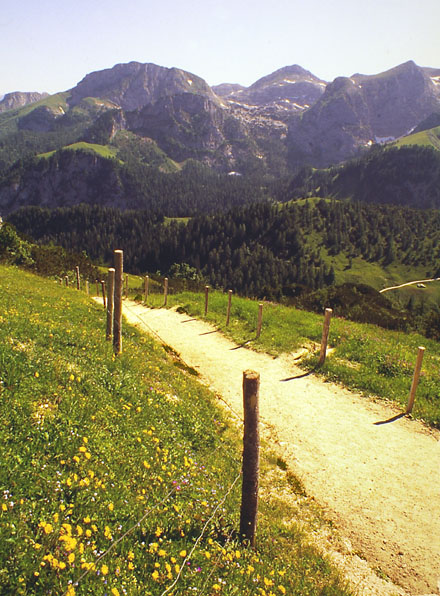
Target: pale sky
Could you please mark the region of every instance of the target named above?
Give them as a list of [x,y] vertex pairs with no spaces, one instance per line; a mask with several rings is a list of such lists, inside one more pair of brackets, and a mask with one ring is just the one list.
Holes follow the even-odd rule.
[[154,0],[18,0],[4,3],[0,13],[0,95],[13,91],[45,91],[53,93],[74,87],[87,73],[129,61],[152,62],[161,66],[182,68],[203,78],[211,85],[227,82],[248,86],[260,78],[284,66],[298,64],[324,80],[330,81],[339,76],[349,76],[354,73],[375,74],[412,59],[420,66],[440,67],[440,0]]

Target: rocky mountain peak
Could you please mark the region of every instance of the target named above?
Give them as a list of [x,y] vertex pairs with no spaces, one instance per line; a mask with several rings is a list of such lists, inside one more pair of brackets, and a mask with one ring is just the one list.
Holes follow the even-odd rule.
[[108,100],[128,111],[140,109],[162,97],[183,93],[195,93],[208,96],[215,102],[216,96],[204,80],[193,74],[177,68],[167,68],[148,63],[131,62],[126,64],[118,64],[111,68],[89,74],[72,89],[69,104],[72,106],[77,105],[84,97],[96,97]]
[[248,88],[250,90],[265,87],[269,85],[273,85],[274,83],[293,82],[323,82],[310,72],[298,65],[291,65],[279,69],[270,74],[259,79]]
[[259,79],[248,88],[232,92],[227,97],[231,102],[259,107],[270,106],[282,111],[294,112],[306,109],[315,103],[325,90],[326,82],[322,81],[310,72],[298,65],[290,65],[282,68],[266,76]]
[[17,109],[36,102],[48,97],[48,93],[28,92],[21,92],[17,91],[15,92],[7,93],[0,102],[0,113],[8,110]]

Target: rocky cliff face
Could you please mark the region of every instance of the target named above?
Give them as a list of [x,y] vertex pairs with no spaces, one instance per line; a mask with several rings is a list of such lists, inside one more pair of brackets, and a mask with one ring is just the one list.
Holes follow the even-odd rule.
[[349,78],[341,77],[328,85],[324,93],[311,108],[302,114],[301,118],[292,120],[289,128],[288,143],[291,163],[308,163],[318,166],[324,166],[342,161],[354,154],[356,150],[374,143],[392,140],[409,132],[420,122],[440,107],[440,83],[436,83],[436,70],[420,68],[412,62],[408,62],[378,75],[370,76],[356,74]]
[[116,206],[121,208],[134,207],[128,204],[121,183],[116,173],[107,160],[91,153],[71,151],[67,150],[56,154],[48,159],[43,158],[34,163],[24,172],[12,178],[0,188],[1,210],[2,214],[6,214],[17,209],[22,206],[35,205],[43,207],[70,206],[83,202],[101,204],[105,206]]
[[73,106],[77,105],[83,98],[90,97],[105,99],[128,111],[140,109],[164,97],[176,95],[183,93],[190,93],[205,96],[215,100],[216,96],[204,80],[195,75],[176,68],[166,68],[151,64],[143,64],[136,62],[131,62],[127,64],[119,64],[109,69],[88,74],[76,87],[72,89],[69,104]]
[[29,92],[12,92],[6,94],[0,102],[0,113],[11,110],[23,107],[29,104],[34,103],[49,96],[47,93]]

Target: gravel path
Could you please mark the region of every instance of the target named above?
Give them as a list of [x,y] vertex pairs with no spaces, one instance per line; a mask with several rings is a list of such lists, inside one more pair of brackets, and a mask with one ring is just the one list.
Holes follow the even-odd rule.
[[238,415],[242,416],[242,372],[251,368],[261,373],[260,412],[263,434],[275,443],[290,467],[302,480],[308,494],[313,496],[335,521],[353,551],[366,560],[371,568],[380,570],[402,589],[392,593],[417,595],[440,594],[440,433],[405,417],[380,425],[374,423],[388,420],[399,413],[395,406],[366,398],[323,380],[296,367],[292,355],[275,358],[238,347],[208,324],[167,309],[149,309],[139,304],[124,300],[124,314],[129,321],[154,334],[177,351],[186,363],[197,370],[205,381]]

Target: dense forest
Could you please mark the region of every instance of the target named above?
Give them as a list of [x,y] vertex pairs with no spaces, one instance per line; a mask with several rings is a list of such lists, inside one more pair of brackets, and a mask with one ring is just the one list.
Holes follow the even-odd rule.
[[371,203],[404,205],[423,209],[440,208],[440,153],[433,148],[413,145],[406,147],[373,146],[367,153],[342,165],[318,171],[312,167],[304,168],[294,176],[288,177],[273,184],[273,193],[279,201],[308,196],[346,198]]
[[[1,212],[5,214],[16,209],[17,204],[54,206],[86,203],[118,207],[122,209],[144,209],[176,217],[185,217],[226,210],[234,206],[251,203],[267,196],[267,189],[256,176],[252,178],[220,174],[195,161],[189,160],[182,169],[173,173],[167,173],[131,157],[132,151],[126,147],[120,150],[126,161],[101,156],[92,150],[68,149],[58,151],[47,157],[36,157],[18,161],[0,179]],[[15,189],[23,189],[22,194]]]
[[359,256],[366,260],[386,265],[397,262],[409,265],[422,265],[433,275],[439,274],[440,240],[440,212],[435,210],[424,211],[387,205],[370,205],[364,203],[321,199],[296,201],[285,204],[260,202],[211,216],[199,216],[183,221],[154,216],[149,210],[129,211],[86,205],[51,210],[32,207],[21,209],[9,217],[9,221],[22,233],[43,244],[54,243],[78,252],[84,251],[93,259],[103,264],[111,263],[113,249],[123,248],[126,269],[133,273],[157,272],[168,273],[173,265],[185,263],[199,272],[207,282],[216,287],[230,288],[242,295],[271,298],[295,295],[307,289],[316,289],[333,283],[335,276],[331,263],[332,256],[344,253],[349,259]]

